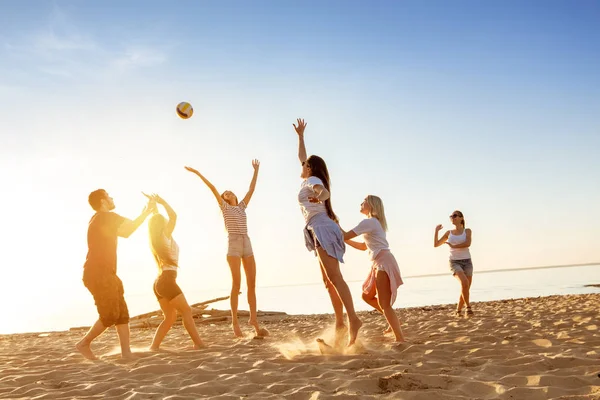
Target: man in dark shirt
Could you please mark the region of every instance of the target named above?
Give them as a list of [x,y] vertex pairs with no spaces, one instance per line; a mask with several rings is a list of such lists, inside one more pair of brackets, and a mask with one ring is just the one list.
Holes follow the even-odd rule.
[[115,207],[113,200],[104,189],[98,189],[90,194],[88,200],[90,205],[96,212],[90,220],[87,234],[88,252],[84,267],[83,282],[93,296],[99,314],[99,318],[76,347],[83,356],[89,359],[96,359],[90,347],[92,341],[114,324],[116,328],[120,343],[122,357],[130,357],[132,353],[130,348],[129,331],[129,315],[124,296],[123,284],[117,275],[117,246],[118,236],[128,238],[155,209],[156,204],[151,198],[142,213],[133,221],[111,212]]

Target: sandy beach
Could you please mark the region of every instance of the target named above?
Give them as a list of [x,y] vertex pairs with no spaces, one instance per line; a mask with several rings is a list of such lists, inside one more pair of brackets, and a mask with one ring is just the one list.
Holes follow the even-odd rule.
[[196,351],[184,350],[192,344],[180,325],[167,335],[162,352],[152,353],[145,350],[151,340],[154,329],[132,329],[132,348],[140,353],[138,359],[126,362],[120,359],[114,329],[95,342],[93,349],[102,359],[88,362],[73,348],[84,332],[78,331],[6,335],[0,337],[0,398],[21,399],[105,398],[118,399],[192,399],[203,398],[226,399],[320,399],[335,398],[428,399],[600,399],[600,337],[598,313],[600,294],[572,295],[473,303],[476,315],[470,319],[452,316],[453,305],[425,307],[398,310],[408,342],[398,348],[392,347],[392,337],[382,335],[385,319],[374,312],[360,313],[364,323],[359,345],[348,352],[327,349],[328,354],[322,354],[316,339],[321,338],[333,345],[333,315],[290,316],[280,315],[264,317],[263,322],[271,336],[255,340],[249,327],[245,327],[246,339],[234,339],[227,321],[198,325],[203,339],[210,345],[207,349]]

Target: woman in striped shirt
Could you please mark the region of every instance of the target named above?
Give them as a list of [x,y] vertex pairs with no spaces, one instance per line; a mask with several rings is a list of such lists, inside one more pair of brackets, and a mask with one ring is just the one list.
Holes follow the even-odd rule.
[[253,326],[258,337],[267,336],[269,332],[258,324],[255,286],[256,278],[256,265],[247,228],[247,218],[245,210],[254,192],[260,164],[258,160],[253,160],[252,165],[254,169],[254,174],[247,193],[240,203],[233,192],[227,190],[220,194],[212,183],[207,180],[200,172],[190,167],[184,168],[200,177],[213,193],[223,214],[226,230],[228,234],[228,245],[227,260],[231,270],[232,278],[232,286],[230,300],[232,319],[232,325],[235,336],[244,337],[239,325],[237,314],[238,306],[238,295],[241,284],[241,277],[240,264],[242,264],[245,272],[248,292],[247,297],[250,310],[249,324]]

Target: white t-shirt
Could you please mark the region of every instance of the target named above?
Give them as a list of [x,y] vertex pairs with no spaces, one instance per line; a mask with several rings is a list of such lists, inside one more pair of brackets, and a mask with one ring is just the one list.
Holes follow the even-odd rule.
[[311,176],[303,181],[298,196],[298,200],[304,217],[306,222],[307,222],[315,215],[319,213],[326,212],[326,208],[324,202],[318,203],[312,203],[307,199],[310,197],[316,197],[317,195],[314,189],[314,185],[320,185],[325,187],[321,179],[317,177]]
[[352,231],[358,235],[364,235],[364,240],[370,254],[371,260],[375,260],[378,254],[382,250],[389,250],[389,245],[386,238],[386,233],[377,218],[368,218],[360,222]]

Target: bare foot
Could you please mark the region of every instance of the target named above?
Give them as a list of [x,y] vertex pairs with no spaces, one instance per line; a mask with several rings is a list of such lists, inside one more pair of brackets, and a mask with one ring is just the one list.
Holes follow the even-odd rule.
[[86,359],[91,360],[96,360],[98,359],[93,353],[91,350],[90,345],[81,341],[76,344],[76,348]]
[[256,337],[261,338],[268,336],[269,336],[269,332],[268,330],[264,328],[260,328],[257,320],[255,319],[248,319],[248,324],[254,327],[256,335]]
[[316,339],[316,340],[318,344],[320,352],[324,355],[327,354],[335,354],[335,352],[334,348],[327,344],[323,339],[319,338]]
[[348,347],[349,347],[355,344],[358,334],[358,332],[362,325],[362,321],[357,317],[356,319],[350,322],[349,323],[349,334]]
[[392,327],[388,325],[388,328],[383,331],[383,335],[385,335],[393,332],[393,331]]
[[152,352],[156,352],[160,351],[159,347],[151,347],[153,346],[149,347],[149,351]]
[[243,333],[240,328],[239,325],[240,324],[232,324],[232,329],[233,327],[234,335],[239,338],[240,338],[244,337]]
[[256,336],[259,337],[263,338],[269,336],[270,334],[270,332],[265,328],[261,328],[256,331]]
[[194,344],[193,348],[194,350],[198,350],[202,349],[207,348],[207,345],[203,342],[198,343],[200,344]]

